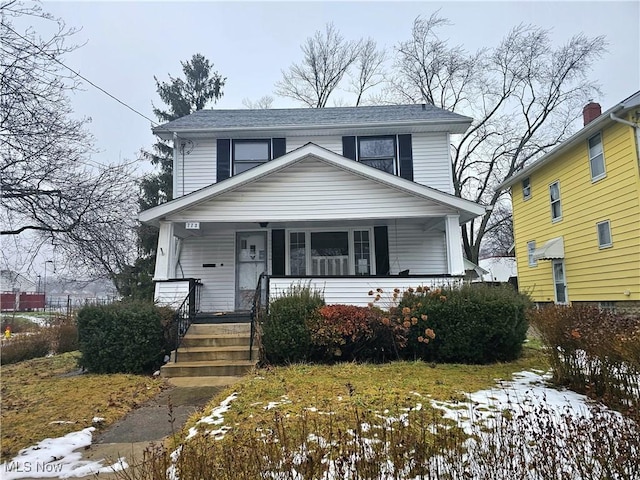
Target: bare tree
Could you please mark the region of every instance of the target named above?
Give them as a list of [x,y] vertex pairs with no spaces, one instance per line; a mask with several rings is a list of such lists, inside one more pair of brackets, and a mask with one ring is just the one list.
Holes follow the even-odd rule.
[[244,98],[242,101],[242,105],[249,109],[268,109],[272,108],[272,105],[274,101],[273,97],[269,95],[265,95],[255,101],[253,101],[248,98]]
[[[107,238],[107,232],[121,232],[121,237],[114,243],[119,244],[129,239],[126,220],[135,210],[130,201],[135,198],[136,186],[127,165],[101,165],[91,161],[93,138],[86,129],[87,119],[75,119],[67,94],[79,86],[76,76],[64,68],[63,56],[78,47],[68,44],[75,31],[66,27],[63,21],[43,12],[39,6],[10,1],[0,4],[1,23],[0,30],[0,90],[1,94],[0,125],[0,187],[2,191],[2,204],[0,208],[0,233],[4,236],[18,236],[35,232],[43,242],[48,240],[64,249],[71,258],[78,259],[80,255],[105,267],[101,272],[110,277],[128,257],[132,243],[120,249],[118,262],[109,255],[89,255],[82,239],[92,237],[96,248],[112,249],[114,238]],[[12,20],[19,17],[26,17],[35,22],[45,22],[47,28],[56,25],[53,35],[41,39],[31,27],[21,33]]]
[[366,91],[384,82],[384,63],[386,59],[386,54],[385,50],[378,50],[376,42],[372,39],[367,39],[361,46],[353,67],[354,72],[351,73],[350,91],[356,94],[355,106],[359,106],[364,99],[363,97]]
[[357,72],[351,74],[351,89],[357,96],[356,104],[360,104],[364,92],[381,81],[381,73],[385,53],[376,51],[376,44],[372,40],[346,41],[333,24],[328,23],[324,32],[317,31],[313,37],[309,37],[301,47],[303,58],[301,63],[293,63],[288,70],[282,72],[284,78],[276,84],[276,93],[281,96],[291,98],[313,108],[325,108],[330,97],[337,89],[352,68],[357,68]]
[[[450,46],[438,36],[438,29],[449,23],[435,14],[428,19],[416,18],[410,40],[399,43],[396,49],[395,70],[398,74],[388,89],[397,101],[424,102],[474,118],[473,124],[465,134],[452,139],[452,163],[455,195],[494,207],[503,194],[495,188],[506,178],[521,169],[529,162],[567,137],[575,119],[580,116],[581,108],[597,91],[597,85],[586,77],[592,64],[604,54],[606,45],[603,37],[590,38],[582,34],[576,35],[559,48],[552,45],[549,31],[531,25],[520,25],[512,29],[497,47],[468,53],[460,46]],[[481,243],[491,225],[492,210],[486,215],[463,226],[463,240],[466,257],[477,263]]]
[[486,229],[479,255],[480,258],[491,256],[510,256],[514,242],[514,235],[511,204],[506,199],[501,199],[501,201],[494,206],[494,210]]

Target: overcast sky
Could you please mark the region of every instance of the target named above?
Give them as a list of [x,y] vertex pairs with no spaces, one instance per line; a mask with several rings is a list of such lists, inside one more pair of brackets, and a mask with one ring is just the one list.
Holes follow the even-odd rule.
[[[551,29],[554,42],[561,44],[577,33],[606,36],[609,52],[594,68],[591,76],[602,84],[603,96],[594,100],[608,108],[640,88],[640,2],[529,2],[284,2],[280,3],[262,2],[46,2],[42,8],[66,21],[67,25],[81,28],[76,40],[87,44],[66,57],[66,63],[92,81],[152,119],[152,101],[164,108],[155,91],[154,75],[162,80],[181,75],[180,61],[189,59],[195,53],[202,53],[227,80],[223,97],[213,108],[242,108],[243,98],[255,100],[268,93],[275,97],[274,108],[298,106],[290,100],[273,95],[274,85],[281,77],[281,70],[301,58],[300,43],[331,21],[347,39],[370,37],[391,51],[398,42],[409,38],[413,20],[419,15],[428,16],[437,10],[452,23],[441,32],[454,44],[460,44],[469,50],[496,45],[509,29],[520,23],[529,23]],[[73,105],[78,115],[92,117],[90,128],[100,151],[93,159],[101,163],[134,158],[141,147],[148,148],[154,141],[148,121],[132,112],[89,85],[85,85],[83,91],[73,95]]]

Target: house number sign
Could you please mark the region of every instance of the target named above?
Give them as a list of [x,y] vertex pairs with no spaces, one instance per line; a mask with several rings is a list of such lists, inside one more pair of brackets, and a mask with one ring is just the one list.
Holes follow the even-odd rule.
[[191,229],[195,230],[200,229],[200,223],[198,222],[185,222],[185,229]]

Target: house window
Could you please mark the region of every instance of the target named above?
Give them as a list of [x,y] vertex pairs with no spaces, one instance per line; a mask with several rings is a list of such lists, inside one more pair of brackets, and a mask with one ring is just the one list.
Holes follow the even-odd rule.
[[537,266],[537,262],[534,258],[534,254],[536,247],[536,243],[535,241],[531,241],[527,243],[528,261],[528,266],[533,267]]
[[600,249],[607,248],[612,246],[612,240],[610,222],[609,220],[597,223],[598,244]]
[[391,174],[394,174],[396,169],[396,140],[394,136],[386,137],[358,137],[358,159],[360,162]]
[[295,276],[311,275],[318,276],[372,275],[371,240],[372,235],[370,229],[364,230],[330,231],[293,231],[289,233],[288,254],[289,265],[288,270],[289,274]]
[[523,200],[528,200],[531,196],[531,192],[530,177],[526,177],[526,178],[522,180],[522,186]]
[[271,157],[271,143],[268,138],[263,140],[233,140],[233,175],[236,175],[269,161]]
[[606,176],[601,133],[599,133],[588,139],[589,158],[592,181],[596,181]]
[[557,221],[562,219],[562,212],[560,196],[559,182],[556,181],[549,186],[550,194],[551,213],[552,221]]

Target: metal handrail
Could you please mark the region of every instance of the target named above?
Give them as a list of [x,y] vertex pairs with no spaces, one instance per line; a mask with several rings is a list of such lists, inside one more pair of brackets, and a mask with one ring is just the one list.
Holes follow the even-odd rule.
[[190,289],[187,295],[177,310],[176,310],[174,318],[176,322],[176,343],[174,355],[174,363],[177,362],[178,353],[178,349],[195,316],[199,312],[200,298],[200,287],[202,284],[197,280]]
[[[269,277],[266,272],[262,272],[259,277],[253,299],[250,318],[251,318],[250,339],[249,360],[252,360],[254,338],[256,331],[256,321],[259,321],[263,311],[268,308],[268,281]],[[266,281],[267,291],[264,292],[264,306],[263,303],[263,282]]]

